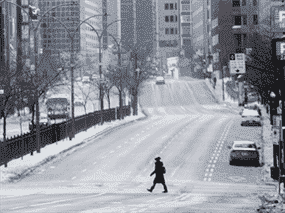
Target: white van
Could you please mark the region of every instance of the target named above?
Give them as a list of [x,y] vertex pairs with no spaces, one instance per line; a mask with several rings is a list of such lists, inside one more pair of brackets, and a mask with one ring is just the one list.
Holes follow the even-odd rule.
[[257,110],[249,109],[244,109],[241,115],[242,117],[242,119],[241,126],[248,125],[256,125],[261,126],[261,119],[259,114]]

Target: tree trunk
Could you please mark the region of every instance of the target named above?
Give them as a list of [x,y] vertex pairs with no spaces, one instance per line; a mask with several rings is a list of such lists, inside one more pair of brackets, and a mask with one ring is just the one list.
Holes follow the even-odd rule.
[[34,127],[34,123],[35,111],[34,109],[35,107],[34,103],[32,106],[32,118],[31,122],[33,127]]
[[120,120],[123,119],[124,119],[123,116],[123,111],[122,98],[122,92],[123,91],[119,90],[119,98],[120,112],[120,117],[119,115]]
[[84,105],[85,117],[84,116],[85,120],[84,118],[85,126],[85,131],[87,131],[87,127],[86,116],[87,114],[86,109],[86,105]]
[[5,167],[7,167],[7,161],[8,163],[7,155],[8,149],[7,151],[6,136],[6,113],[4,109],[3,116],[3,141],[4,147],[5,153],[4,151],[5,155]]

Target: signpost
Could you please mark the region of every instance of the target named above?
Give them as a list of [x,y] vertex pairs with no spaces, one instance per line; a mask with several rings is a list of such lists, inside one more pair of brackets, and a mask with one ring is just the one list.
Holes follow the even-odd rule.
[[230,54],[230,73],[233,74],[245,74],[245,57],[244,53],[233,53],[235,54]]

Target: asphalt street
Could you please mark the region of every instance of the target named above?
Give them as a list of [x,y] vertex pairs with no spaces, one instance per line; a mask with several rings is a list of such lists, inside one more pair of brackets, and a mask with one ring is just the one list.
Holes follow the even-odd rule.
[[[148,115],[146,119],[125,125],[109,134],[90,142],[72,154],[57,158],[43,165],[26,176],[13,183],[2,184],[1,189],[2,196],[0,200],[1,212],[83,212],[181,212],[254,212],[260,202],[257,198],[258,193],[276,190],[270,186],[263,185],[261,179],[261,167],[237,166],[229,166],[229,150],[227,146],[232,144],[233,140],[260,140],[261,127],[240,127],[241,119],[237,108],[230,108],[217,102],[207,87],[204,81],[183,81],[167,80],[166,85],[156,85],[152,82],[148,82],[142,88],[139,100],[143,111]],[[161,193],[163,189],[162,185],[157,185],[152,194],[145,190],[152,185],[153,178],[150,174],[154,168],[154,160],[156,156],[160,156],[166,168],[165,178],[169,193],[165,194]]]

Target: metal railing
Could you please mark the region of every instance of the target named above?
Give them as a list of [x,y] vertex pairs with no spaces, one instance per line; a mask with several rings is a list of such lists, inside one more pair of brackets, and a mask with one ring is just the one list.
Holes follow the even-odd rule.
[[[0,142],[0,166],[14,159],[20,158],[29,153],[33,156],[33,152],[37,150],[36,131],[31,131],[31,132],[24,134],[20,136],[15,136],[11,138],[7,138],[6,143]],[[40,133],[40,144],[41,148],[67,138],[71,139],[72,127],[72,121],[68,120],[61,123],[53,124],[49,126],[41,128]],[[75,118],[75,134],[85,131],[91,127],[100,124],[101,126],[101,111],[96,111],[94,112],[79,116]],[[103,122],[110,122],[120,118],[120,111],[119,107],[103,110]],[[130,105],[122,107],[122,112],[124,116],[129,116],[131,113]]]

